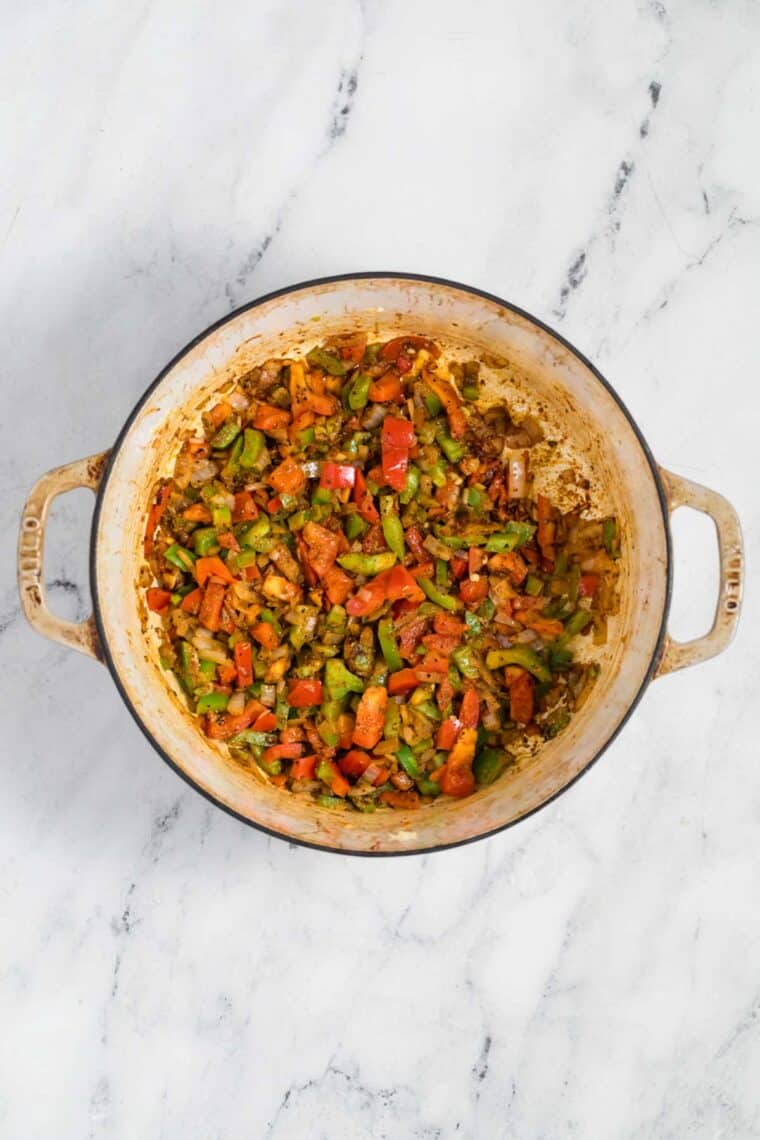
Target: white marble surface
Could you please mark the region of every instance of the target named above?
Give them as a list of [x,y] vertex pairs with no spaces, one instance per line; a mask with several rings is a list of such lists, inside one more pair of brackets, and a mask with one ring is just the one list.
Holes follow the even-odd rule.
[[[743,1140],[760,1134],[760,749],[757,725],[760,609],[754,573],[738,638],[726,657],[654,684],[627,729],[594,770],[548,810],[493,840],[435,856],[373,862],[314,853],[262,836],[213,809],[159,761],[128,716],[104,668],[33,636],[20,618],[14,583],[13,537],[24,492],[43,469],[108,446],[141,391],[182,344],[234,305],[274,288],[319,274],[382,267],[441,274],[492,290],[555,324],[597,362],[633,410],[661,463],[726,492],[743,516],[752,573],[760,563],[757,462],[760,223],[760,6],[748,0],[587,1],[415,0],[47,2],[5,1],[1,18],[0,367],[5,410],[0,458],[3,775],[0,802],[0,1135],[3,1139],[392,1140]],[[87,612],[85,554],[89,499],[82,491],[56,508],[46,572],[57,607],[68,616]],[[704,626],[716,586],[709,526],[679,517],[674,628],[683,635]]]

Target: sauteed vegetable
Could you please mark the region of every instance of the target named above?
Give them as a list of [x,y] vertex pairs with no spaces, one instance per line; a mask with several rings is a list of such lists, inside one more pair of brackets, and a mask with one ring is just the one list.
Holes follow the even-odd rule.
[[162,664],[175,673],[203,734],[226,744],[239,763],[258,766],[273,784],[340,810],[410,809],[444,796],[463,797],[501,777],[525,738],[550,738],[561,732],[588,694],[599,666],[577,656],[578,647],[605,641],[607,614],[613,611],[620,536],[615,518],[588,520],[578,512],[563,515],[531,485],[530,452],[542,433],[534,423],[514,424],[504,406],[488,406],[480,395],[480,363],[445,361],[436,343],[412,334],[373,344],[357,333],[327,340],[302,359],[270,360],[249,372],[204,416],[203,431],[183,439],[172,477],[156,487],[145,534],[145,600],[162,622]]

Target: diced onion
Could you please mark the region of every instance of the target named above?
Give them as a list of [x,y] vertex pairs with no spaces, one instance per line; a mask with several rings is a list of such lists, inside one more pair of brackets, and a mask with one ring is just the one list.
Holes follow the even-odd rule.
[[300,464],[300,469],[307,478],[312,479],[319,477],[321,469],[321,465],[320,461],[314,460],[309,460]]
[[393,785],[400,790],[408,790],[413,787],[413,781],[405,771],[398,771],[390,778]]
[[359,782],[363,782],[373,784],[375,780],[381,772],[382,766],[372,761],[361,776]]
[[244,412],[249,406],[249,400],[241,393],[236,391],[225,397],[230,406],[237,412]]
[[366,410],[362,417],[361,423],[363,428],[367,430],[375,430],[383,421],[388,411],[386,407],[380,404],[375,404]]
[[194,485],[200,485],[205,483],[214,478],[217,473],[217,465],[209,460],[201,460],[193,464],[193,466],[190,477],[190,482]]
[[432,535],[427,535],[423,542],[424,547],[437,558],[448,561],[452,558],[453,553],[452,548],[448,546]]
[[240,715],[244,710],[246,702],[246,693],[242,692],[236,692],[230,699],[226,710],[233,715]]
[[275,706],[276,702],[276,689],[275,685],[268,684],[264,684],[261,688],[259,699],[261,703],[270,708]]
[[508,463],[508,497],[511,499],[521,499],[525,497],[527,485],[527,468],[525,455],[522,451],[518,453],[510,455]]

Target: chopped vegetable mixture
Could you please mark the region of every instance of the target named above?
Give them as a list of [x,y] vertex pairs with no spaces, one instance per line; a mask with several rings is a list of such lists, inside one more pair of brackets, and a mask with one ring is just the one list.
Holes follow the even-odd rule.
[[565,727],[595,681],[599,666],[575,655],[583,640],[605,642],[607,615],[614,610],[620,536],[615,518],[588,520],[578,512],[562,515],[543,494],[533,495],[529,455],[541,429],[512,423],[507,409],[481,401],[479,362],[445,362],[436,343],[415,334],[369,345],[364,335],[333,337],[301,359],[270,360],[249,372],[203,418],[203,432],[184,437],[172,477],[156,488],[146,524],[144,583],[147,606],[162,622],[162,664],[175,673],[205,736],[226,743],[236,761],[259,767],[272,784],[339,810],[413,809],[443,796],[462,797],[500,778],[527,737],[552,738]]

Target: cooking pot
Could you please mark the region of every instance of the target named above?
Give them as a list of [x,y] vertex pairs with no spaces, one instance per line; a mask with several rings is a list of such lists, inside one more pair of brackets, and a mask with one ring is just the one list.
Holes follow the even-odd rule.
[[[106,663],[131,714],[165,761],[203,795],[241,820],[291,841],[347,853],[394,854],[437,850],[488,836],[528,816],[567,788],[594,763],[621,729],[652,679],[711,657],[726,648],[737,626],[741,598],[743,550],[737,513],[720,494],[659,468],[624,403],[590,362],[557,333],[523,311],[483,291],[431,277],[375,273],[321,279],[274,292],[230,314],[199,335],[169,363],[135,406],[112,449],[50,471],[36,483],[25,506],[20,532],[19,587],[25,615],[37,631]],[[329,335],[359,328],[381,341],[407,330],[434,338],[446,352],[485,359],[486,395],[501,396],[521,415],[533,414],[553,439],[551,454],[559,486],[572,489],[573,469],[588,473],[593,508],[617,515],[622,537],[618,612],[610,621],[607,644],[595,651],[602,669],[591,694],[565,730],[488,787],[461,801],[443,799],[417,811],[337,812],[297,797],[236,764],[222,745],[202,737],[171,674],[163,671],[158,660],[156,619],[147,616],[136,585],[143,562],[142,541],[156,480],[170,473],[177,453],[179,432],[198,422],[203,409],[253,363],[303,352]],[[712,517],[719,541],[720,587],[714,622],[706,636],[678,644],[666,633],[672,573],[669,513],[684,504]],[[46,514],[53,497],[82,485],[97,493],[89,550],[93,615],[79,625],[58,619],[47,608],[41,570]]]

